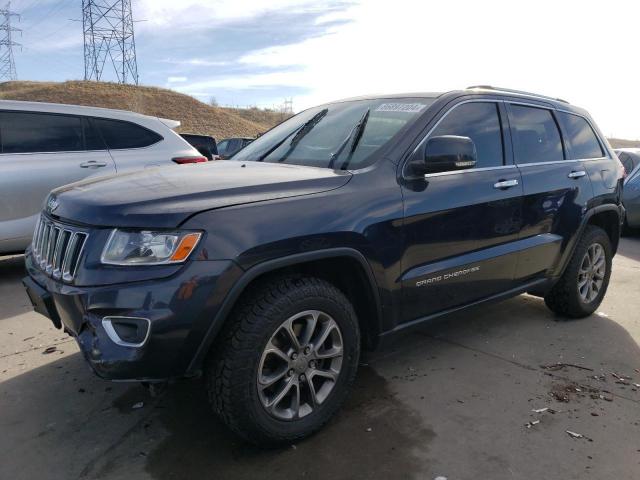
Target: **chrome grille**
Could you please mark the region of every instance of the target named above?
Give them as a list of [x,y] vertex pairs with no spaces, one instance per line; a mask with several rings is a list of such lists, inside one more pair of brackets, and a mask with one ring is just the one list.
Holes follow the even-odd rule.
[[35,261],[45,273],[55,279],[61,279],[65,282],[73,281],[88,235],[87,233],[51,220],[42,214],[37,222],[32,243],[32,249]]

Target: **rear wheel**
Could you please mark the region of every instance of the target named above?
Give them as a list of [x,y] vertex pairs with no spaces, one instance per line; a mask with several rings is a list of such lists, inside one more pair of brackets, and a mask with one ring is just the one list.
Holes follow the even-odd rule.
[[344,401],[355,376],[358,362],[360,341],[358,325],[354,310],[345,296],[336,287],[320,279],[308,277],[288,277],[266,283],[252,295],[244,299],[222,334],[208,366],[206,375],[210,399],[214,409],[232,430],[248,441],[261,445],[277,444],[295,441],[313,433],[324,425]]
[[611,274],[612,254],[611,242],[605,231],[598,227],[589,224],[585,230],[562,277],[545,297],[545,303],[553,311],[561,315],[576,318],[588,316],[598,308],[606,292]]

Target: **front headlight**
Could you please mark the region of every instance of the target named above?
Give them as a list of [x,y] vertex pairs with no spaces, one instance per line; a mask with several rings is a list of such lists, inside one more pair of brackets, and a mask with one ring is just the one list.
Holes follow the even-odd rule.
[[184,262],[195,248],[201,236],[200,232],[174,231],[168,231],[127,230],[113,229],[102,252],[101,260],[102,264],[123,265],[155,265],[177,263]]

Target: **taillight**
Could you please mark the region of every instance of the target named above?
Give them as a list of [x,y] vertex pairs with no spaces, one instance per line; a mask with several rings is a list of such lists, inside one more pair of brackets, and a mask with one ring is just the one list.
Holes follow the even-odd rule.
[[198,163],[207,162],[208,160],[206,157],[202,156],[188,156],[186,157],[177,157],[172,159],[172,161],[178,164],[183,164]]

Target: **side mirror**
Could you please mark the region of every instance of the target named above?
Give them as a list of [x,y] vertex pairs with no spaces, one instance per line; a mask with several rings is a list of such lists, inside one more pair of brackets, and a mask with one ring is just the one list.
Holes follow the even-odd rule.
[[424,153],[424,173],[435,173],[467,169],[475,167],[477,160],[477,155],[474,142],[470,138],[461,136],[445,135],[430,138],[427,142]]

